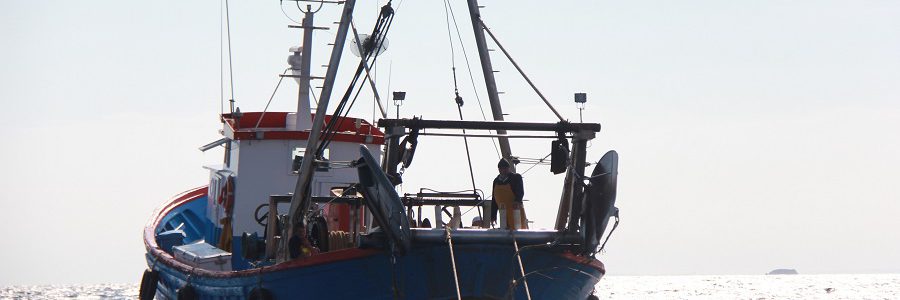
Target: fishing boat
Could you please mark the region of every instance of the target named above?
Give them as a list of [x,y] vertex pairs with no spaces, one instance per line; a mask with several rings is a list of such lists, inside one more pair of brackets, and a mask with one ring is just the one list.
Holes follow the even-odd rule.
[[[223,138],[200,149],[224,148],[223,165],[205,167],[210,173],[208,184],[185,191],[162,204],[151,216],[143,232],[148,268],[144,271],[139,298],[145,299],[590,299],[606,268],[596,257],[618,223],[618,210],[615,205],[618,153],[609,150],[598,162],[586,162],[587,145],[601,129],[598,123],[569,122],[558,114],[558,122],[517,122],[504,120],[488,51],[486,33],[500,46],[484,23],[476,0],[467,1],[493,116],[490,121],[389,118],[384,109],[378,122],[347,116],[356,90],[369,83],[380,107],[381,100],[368,72],[380,53],[395,13],[390,2],[382,8],[371,34],[359,34],[351,22],[356,1],[310,1],[327,4],[342,11],[324,78],[311,75],[312,32],[323,28],[314,25],[315,11],[308,6],[301,24],[304,45],[292,49],[289,70],[280,77],[295,79],[299,83],[298,109],[292,112],[243,112],[233,106],[221,116]],[[550,142],[549,171],[563,176],[558,214],[553,229],[529,229],[527,218],[515,205],[502,206],[496,221],[491,212],[497,197],[478,190],[397,192],[406,169],[411,167],[418,144],[433,135],[497,139],[503,158],[514,169],[519,158],[512,154],[508,138],[543,138]],[[344,47],[348,41],[360,58],[346,93],[339,98],[331,97]],[[315,112],[310,107],[310,80],[323,80]],[[480,221],[468,226],[462,222],[463,210],[478,213]],[[404,93],[393,93],[394,99],[403,99]],[[416,161],[417,166],[428,166],[428,161]]]

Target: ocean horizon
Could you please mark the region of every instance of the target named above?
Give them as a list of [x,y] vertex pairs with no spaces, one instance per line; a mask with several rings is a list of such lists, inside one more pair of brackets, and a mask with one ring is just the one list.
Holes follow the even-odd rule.
[[[711,275],[641,276],[612,275],[604,277],[597,286],[595,293],[600,299],[797,299],[900,299],[900,274],[817,274],[815,275]],[[139,284],[119,284],[45,285],[22,285],[8,286],[0,288],[0,299],[137,299]]]

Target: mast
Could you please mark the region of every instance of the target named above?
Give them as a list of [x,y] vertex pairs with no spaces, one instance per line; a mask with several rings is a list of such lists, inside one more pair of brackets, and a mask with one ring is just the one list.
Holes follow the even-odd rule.
[[300,78],[297,80],[299,84],[298,102],[295,126],[297,130],[303,130],[309,128],[311,124],[310,111],[310,97],[311,65],[312,37],[314,28],[313,19],[315,13],[311,9],[308,4],[302,24],[304,35],[302,43],[302,59],[300,67]]
[[[302,222],[304,214],[308,209],[310,205],[308,193],[314,169],[315,152],[319,145],[327,109],[346,38],[355,5],[355,0],[346,0],[339,27],[336,33],[335,40],[321,94],[317,108],[299,172],[298,180],[292,197],[289,218],[292,227],[297,222]],[[304,45],[305,52],[309,45]]]
[[[480,9],[476,0],[467,0],[470,16],[472,22],[476,44],[478,51],[489,100],[494,120],[499,122],[504,120],[498,92],[493,72],[492,65],[488,51],[483,28],[483,24],[480,17]],[[497,130],[499,144],[500,144],[501,153],[503,158],[511,158],[512,156],[509,140],[505,136],[507,130]],[[515,169],[514,163],[512,168]]]

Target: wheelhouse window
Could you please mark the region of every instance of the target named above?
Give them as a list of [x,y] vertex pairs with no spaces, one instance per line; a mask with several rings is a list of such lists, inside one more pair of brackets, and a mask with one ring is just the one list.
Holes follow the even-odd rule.
[[[292,167],[292,174],[298,174],[301,167],[305,152],[306,148],[304,147],[295,147],[291,153]],[[316,172],[328,172],[329,170],[330,151],[326,148],[323,152],[322,161],[316,165]]]

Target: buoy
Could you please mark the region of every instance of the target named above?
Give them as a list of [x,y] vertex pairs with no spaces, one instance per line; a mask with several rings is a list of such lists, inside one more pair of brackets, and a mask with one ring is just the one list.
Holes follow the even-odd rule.
[[177,291],[177,299],[180,300],[195,300],[199,299],[199,297],[196,292],[194,288],[188,285],[186,285]]
[[144,300],[153,300],[157,289],[158,279],[158,273],[150,269],[146,269],[143,274],[139,291],[139,299]]
[[270,300],[274,299],[274,297],[270,291],[264,288],[260,287],[255,287],[257,288],[252,289],[248,296],[248,300]]

